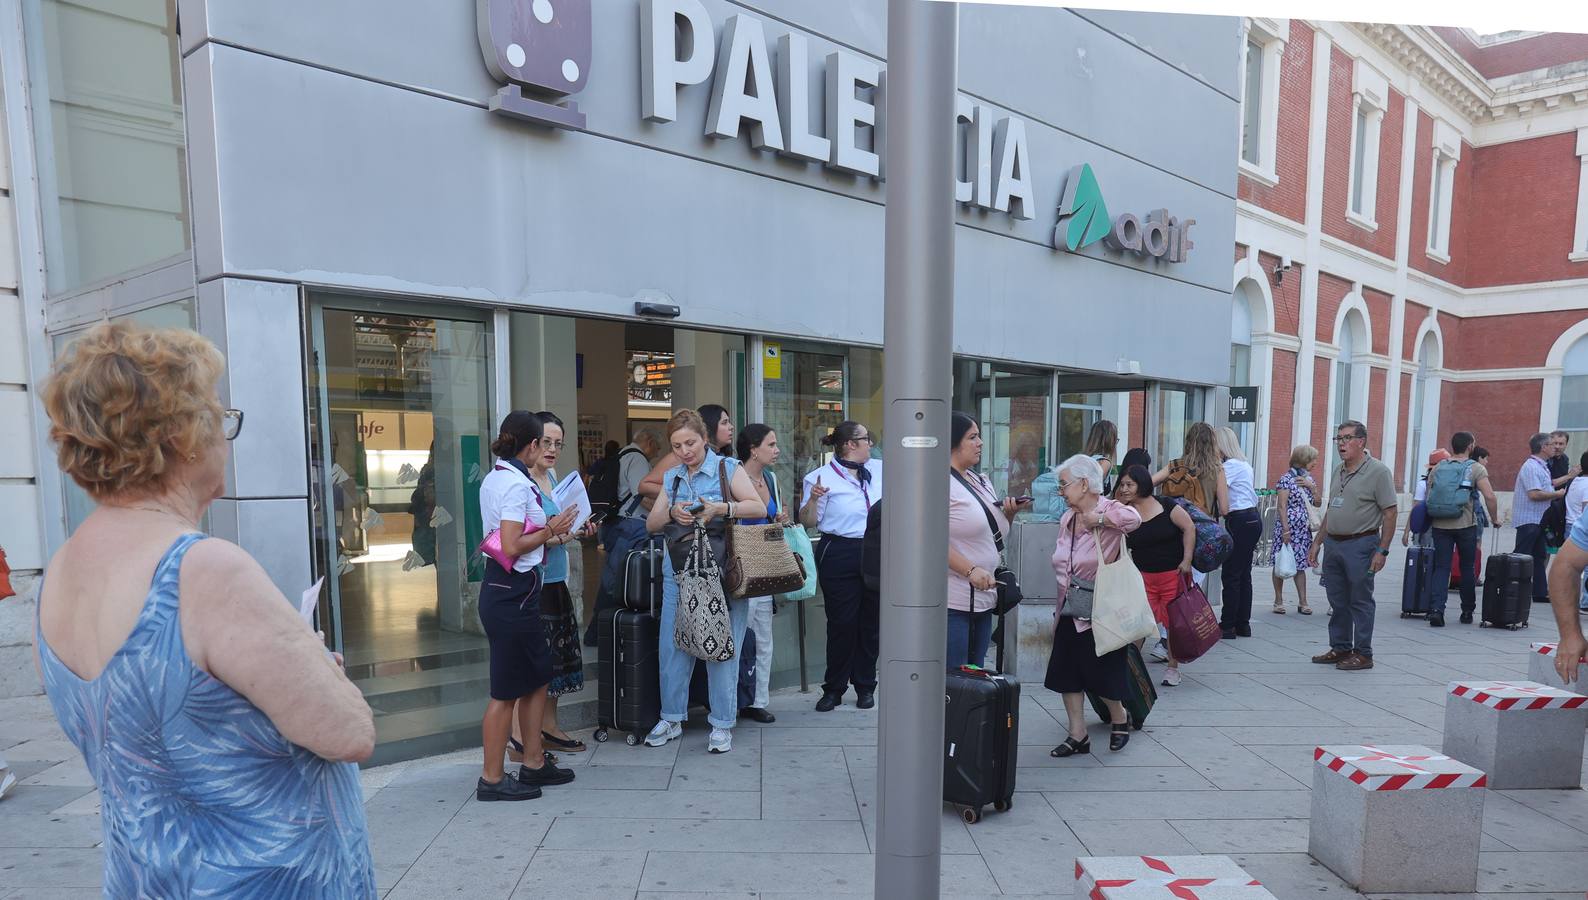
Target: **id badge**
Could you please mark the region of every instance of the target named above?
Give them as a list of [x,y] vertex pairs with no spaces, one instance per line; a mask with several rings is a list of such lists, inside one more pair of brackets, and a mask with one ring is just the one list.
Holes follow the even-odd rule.
[[1343,497],[1338,496],[1331,499],[1330,506],[1333,508],[1343,508]]

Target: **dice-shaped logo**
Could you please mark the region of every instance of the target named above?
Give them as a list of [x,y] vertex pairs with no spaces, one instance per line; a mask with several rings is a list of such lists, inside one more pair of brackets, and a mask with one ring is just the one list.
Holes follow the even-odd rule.
[[524,90],[560,98],[580,91],[587,81],[592,58],[592,19],[591,0],[477,0],[477,29],[484,60],[492,75],[506,84],[488,104],[493,112],[553,127],[582,128],[586,119],[573,102],[562,104],[525,97]]

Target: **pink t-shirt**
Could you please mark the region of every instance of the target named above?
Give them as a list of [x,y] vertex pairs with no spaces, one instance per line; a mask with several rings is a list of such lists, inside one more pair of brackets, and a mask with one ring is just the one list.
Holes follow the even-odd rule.
[[[1099,565],[1098,544],[1100,539],[1107,560],[1112,561],[1118,558],[1120,545],[1125,535],[1141,526],[1141,517],[1131,506],[1106,498],[1099,498],[1096,509],[1103,515],[1104,521],[1095,538],[1092,529],[1077,526],[1072,530],[1077,512],[1073,507],[1066,512],[1060,523],[1060,533],[1052,560],[1061,598],[1066,596],[1072,573],[1086,580],[1095,580]],[[1086,630],[1080,627],[1081,620],[1077,620],[1078,630]]]
[[[989,573],[994,572],[1000,563],[999,554],[984,510],[990,510],[1003,536],[1007,540],[1009,524],[990,484],[978,473],[970,473],[965,477],[975,491],[969,491],[950,473],[949,478],[949,547],[974,565]],[[980,613],[996,607],[996,590],[975,591],[973,604],[970,582],[950,568],[948,573],[947,592],[948,609]]]

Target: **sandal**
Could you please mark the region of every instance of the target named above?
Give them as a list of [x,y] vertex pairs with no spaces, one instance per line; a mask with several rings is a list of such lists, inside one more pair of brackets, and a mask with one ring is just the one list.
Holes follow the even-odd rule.
[[1115,752],[1121,750],[1128,744],[1130,737],[1129,733],[1130,729],[1128,723],[1111,724],[1110,751]]
[[559,738],[543,730],[542,735],[544,743],[556,749],[573,753],[582,752],[587,749],[586,745],[580,740],[569,738]]
[[1272,611],[1276,614],[1286,614],[1287,611],[1283,604],[1275,604]]
[[508,750],[507,754],[510,761],[521,763],[523,759],[524,749],[523,745],[516,738],[508,737]]
[[1305,605],[1301,605],[1297,611],[1302,615],[1313,615],[1313,610],[1309,607]]
[[1050,751],[1050,757],[1063,758],[1078,754],[1086,754],[1090,752],[1089,736],[1077,742],[1073,737],[1067,737],[1065,741]]

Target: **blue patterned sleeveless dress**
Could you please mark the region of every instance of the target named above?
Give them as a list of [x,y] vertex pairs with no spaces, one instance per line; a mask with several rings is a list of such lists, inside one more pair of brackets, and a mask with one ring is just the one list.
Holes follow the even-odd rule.
[[178,613],[179,574],[184,555],[204,534],[179,537],[157,566],[145,604],[128,639],[93,681],[83,681],[57,658],[38,630],[37,640],[46,690],[60,725],[82,754],[100,792],[105,851],[103,894],[107,897],[364,898],[377,896],[357,765],[329,762],[286,740],[258,707],[198,667],[186,656]]

